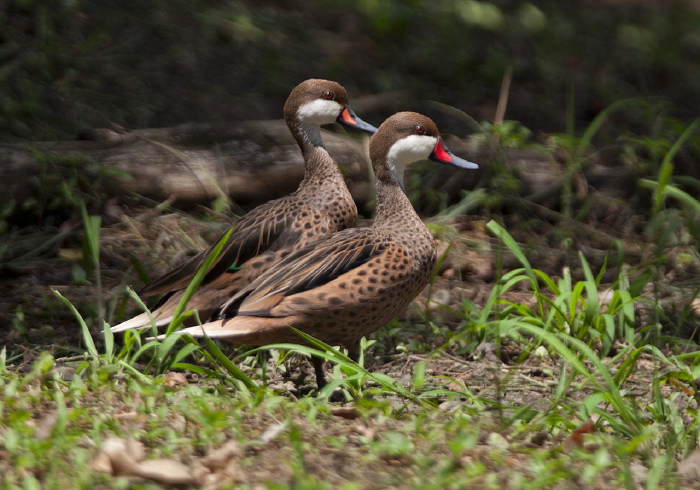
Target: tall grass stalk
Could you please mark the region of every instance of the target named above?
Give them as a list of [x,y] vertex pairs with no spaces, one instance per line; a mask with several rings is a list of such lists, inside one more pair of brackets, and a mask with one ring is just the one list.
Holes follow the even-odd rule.
[[94,275],[96,288],[99,324],[102,325],[104,318],[104,302],[102,298],[102,286],[100,262],[100,236],[101,216],[88,216],[84,201],[81,204],[81,213],[84,231],[83,244],[83,255],[86,266],[86,272],[92,271]]

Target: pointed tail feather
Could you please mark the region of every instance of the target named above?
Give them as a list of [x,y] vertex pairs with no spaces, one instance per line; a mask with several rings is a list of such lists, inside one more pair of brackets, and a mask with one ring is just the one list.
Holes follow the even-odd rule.
[[[126,321],[111,327],[112,333],[116,333],[123,332],[127,330],[140,330],[152,327],[151,319],[148,314],[149,313],[144,312]],[[151,314],[151,316],[155,322],[156,327],[160,327],[167,326],[172,319],[171,315],[167,317],[160,317],[156,314]]]
[[[224,339],[232,337],[239,329],[226,328],[224,325],[225,320],[219,320],[202,325],[199,325],[186,328],[173,333],[177,335],[189,334],[196,338],[204,338],[205,335],[213,339]],[[162,341],[165,337],[164,333],[155,338]]]
[[[178,335],[189,334],[197,339],[207,336],[212,339],[228,340],[239,344],[260,345],[282,342],[299,342],[299,337],[288,326],[298,324],[298,320],[292,317],[281,318],[235,317],[206,323],[202,325],[189,327],[173,333]],[[160,335],[156,339],[163,340],[166,335]]]

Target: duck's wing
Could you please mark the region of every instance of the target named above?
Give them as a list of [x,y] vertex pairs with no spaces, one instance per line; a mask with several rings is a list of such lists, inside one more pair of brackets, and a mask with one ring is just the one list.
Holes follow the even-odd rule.
[[391,241],[378,236],[371,228],[355,229],[342,231],[320,239],[300,249],[274,265],[256,280],[224,304],[220,312],[220,317],[227,317],[236,315],[257,316],[270,316],[270,310],[280,303],[285,297],[312,290],[324,288],[331,282],[342,275],[356,270],[369,261],[383,253],[385,249],[391,245]]
[[[252,258],[272,247],[274,243],[286,244],[295,242],[300,238],[301,230],[293,230],[290,225],[299,210],[292,205],[278,201],[273,201],[255,209],[242,218],[235,226],[224,247],[205,277],[203,284],[210,282],[230,270],[235,270]],[[139,294],[147,295],[164,294],[186,288],[202,265],[226,234],[228,230],[206,249],[157,279],[141,290]]]

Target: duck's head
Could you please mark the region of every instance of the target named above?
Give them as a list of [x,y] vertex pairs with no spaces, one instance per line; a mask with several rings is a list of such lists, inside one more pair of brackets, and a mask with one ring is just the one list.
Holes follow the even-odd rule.
[[427,159],[468,169],[477,169],[478,165],[453,155],[446,147],[434,122],[426,116],[412,112],[400,112],[387,119],[379,128],[370,141],[370,155],[377,178],[383,177],[383,169],[389,169],[392,176],[403,187],[403,174],[405,167],[413,163]]
[[303,124],[309,124],[317,126],[337,122],[347,126],[371,133],[377,132],[377,128],[363,121],[350,109],[346,90],[339,84],[332,81],[320,79],[310,79],[301,83],[293,89],[285,104],[284,110],[286,122],[292,126],[295,122]]

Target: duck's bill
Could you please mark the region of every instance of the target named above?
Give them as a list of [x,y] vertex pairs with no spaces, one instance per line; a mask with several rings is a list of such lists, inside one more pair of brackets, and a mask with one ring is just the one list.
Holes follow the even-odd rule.
[[444,144],[441,138],[438,138],[438,140],[433,151],[429,157],[430,160],[453,165],[461,168],[470,169],[477,169],[480,167],[475,163],[468,161],[456,156],[450,152]]
[[375,133],[377,130],[377,128],[366,122],[360,119],[350,108],[346,106],[337,118],[337,122],[347,126],[371,133]]

